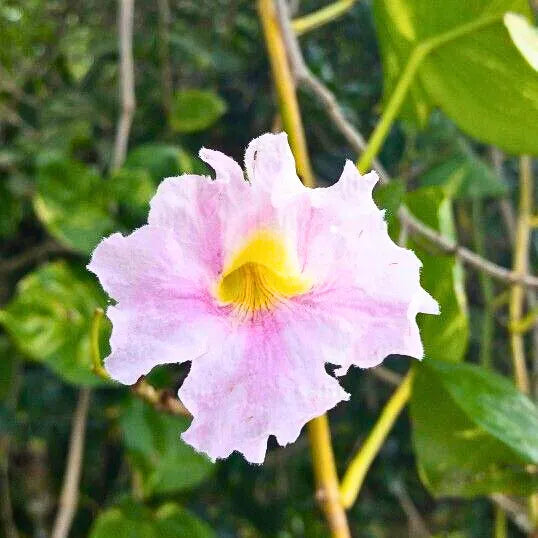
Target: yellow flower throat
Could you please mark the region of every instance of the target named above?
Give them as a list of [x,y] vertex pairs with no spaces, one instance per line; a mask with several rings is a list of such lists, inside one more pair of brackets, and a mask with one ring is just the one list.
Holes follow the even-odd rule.
[[248,315],[261,310],[269,310],[280,300],[305,293],[311,288],[311,281],[301,274],[296,264],[291,258],[282,237],[268,231],[259,231],[251,238],[239,252],[234,255],[221,275],[217,283],[215,295],[221,304],[235,305],[242,314]]

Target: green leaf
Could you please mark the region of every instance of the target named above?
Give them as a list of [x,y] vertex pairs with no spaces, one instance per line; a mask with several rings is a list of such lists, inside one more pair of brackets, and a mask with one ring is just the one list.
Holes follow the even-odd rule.
[[226,111],[226,104],[216,93],[206,90],[189,89],[191,90],[182,90],[175,93],[171,111],[170,122],[171,126],[175,131],[180,132],[187,133],[199,131],[206,129],[216,122]]
[[130,169],[141,168],[147,171],[154,182],[158,183],[164,178],[178,175],[183,172],[182,167],[182,155],[183,151],[180,147],[157,143],[155,144],[144,144],[136,147],[130,151],[124,163],[124,167]]
[[67,246],[85,254],[90,253],[102,237],[113,231],[114,222],[110,215],[104,181],[94,170],[80,162],[68,159],[56,154],[46,159],[39,167],[38,176],[38,193],[34,199],[34,208],[37,215],[51,235]]
[[421,177],[420,181],[422,186],[441,186],[448,196],[454,199],[469,198],[500,197],[507,194],[507,188],[505,184],[494,171],[479,158],[471,153],[462,151],[458,154],[454,155],[444,162],[432,168]]
[[129,231],[139,226],[141,222],[145,222],[149,209],[149,203],[155,192],[155,186],[148,171],[142,168],[121,168],[113,173],[113,174],[106,183],[108,193],[111,200],[115,200],[120,209],[117,219],[121,221]]
[[526,495],[538,489],[538,477],[528,472],[527,465],[538,461],[538,411],[535,405],[504,378],[481,367],[467,364],[428,360],[417,366],[411,401],[411,414],[413,425],[413,438],[419,471],[422,481],[434,496],[460,496],[469,497],[496,492]]
[[534,70],[538,72],[538,28],[531,26],[526,18],[515,13],[507,13],[504,17],[504,22],[515,45],[523,56]]
[[[426,357],[455,361],[462,360],[467,349],[469,337],[469,326],[464,283],[464,275],[462,265],[451,255],[443,255],[439,253],[433,253],[417,241],[410,240],[408,246],[414,250],[423,263],[421,282],[423,286],[439,303],[441,312],[439,316],[419,315],[419,323]],[[407,194],[406,203],[410,211],[431,227],[439,231],[447,237],[454,238],[455,234],[451,201],[440,188],[426,187]]]
[[504,377],[482,367],[465,363],[457,364],[451,364],[440,361],[428,361],[426,366],[442,380],[444,386],[452,398],[457,401],[461,409],[477,424],[510,447],[525,461],[529,463],[538,463],[538,408],[529,398],[516,389],[513,383]]
[[24,277],[18,284],[15,297],[0,313],[0,322],[4,327],[22,353],[32,359],[42,362],[66,381],[76,384],[92,386],[107,383],[92,373],[91,368],[90,341],[90,331],[92,315],[96,307],[105,307],[106,301],[98,285],[91,279],[86,271],[63,262],[54,262],[42,266],[37,270]]
[[101,513],[95,522],[89,538],[212,538],[216,537],[213,530],[204,522],[188,511],[175,503],[167,503],[158,508],[155,512],[144,506],[129,501],[119,506],[107,510]]
[[174,538],[182,536],[192,538],[214,538],[215,534],[211,528],[203,521],[199,519],[192,514],[175,503],[167,503],[159,508],[155,515],[157,522],[158,536],[162,538]]
[[188,419],[160,413],[144,402],[133,398],[129,402],[121,419],[121,425],[124,435],[125,444],[129,452],[132,461],[141,473],[143,480],[143,489],[146,496],[157,494],[170,493],[191,488],[197,485],[211,473],[214,467],[207,458],[199,454],[180,440],[180,433],[187,429]]
[[492,22],[439,46],[427,55],[420,65],[402,109],[402,116],[424,125],[432,108],[438,106],[466,132],[479,140],[499,146],[512,153],[538,154],[538,74],[523,57],[514,44],[503,22],[504,12],[511,11],[530,17],[530,10],[526,0],[479,0],[463,3],[459,0],[446,0],[441,10],[438,4],[429,0],[375,0],[374,13],[383,60],[385,88],[385,102],[389,99],[412,53],[419,44],[441,38],[448,32],[456,32],[486,20]]

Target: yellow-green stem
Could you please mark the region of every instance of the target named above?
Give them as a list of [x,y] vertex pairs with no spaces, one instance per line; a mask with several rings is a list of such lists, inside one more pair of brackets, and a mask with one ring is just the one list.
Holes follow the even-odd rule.
[[316,497],[323,509],[331,530],[333,538],[350,538],[350,533],[345,513],[341,503],[338,479],[334,458],[330,430],[326,414],[308,422],[308,430],[311,446],[314,473],[316,484]]
[[343,478],[340,490],[342,502],[345,508],[350,508],[355,501],[359,493],[367,472],[371,464],[384,442],[390,430],[400,413],[407,403],[411,395],[412,383],[415,371],[411,370],[404,378],[383,409],[379,418],[363,444],[357,453],[353,458]]
[[284,41],[283,41],[276,11],[272,0],[258,0],[258,10],[263,29],[267,49],[273,75],[274,84],[277,92],[280,112],[284,129],[287,133],[295,159],[298,173],[305,185],[311,187],[315,186],[315,179],[311,167],[308,155],[307,146],[300,114],[295,85],[287,57]]
[[357,0],[338,0],[310,14],[297,18],[292,21],[292,27],[297,35],[302,35],[310,31],[320,27],[334,20],[343,15],[353,7]]
[[495,506],[495,513],[494,534],[494,538],[507,538],[507,520],[505,511],[499,506]]
[[[532,209],[532,182],[531,161],[529,157],[521,157],[520,161],[519,204],[513,258],[513,269],[516,274],[525,274],[528,270],[528,254],[530,235],[529,217]],[[514,374],[516,384],[523,393],[530,394],[530,383],[526,365],[523,334],[512,331],[510,335],[510,341]],[[514,284],[511,288],[509,307],[510,326],[520,323],[523,313],[525,289],[519,284]]]
[[517,321],[509,323],[509,330],[514,333],[519,333],[523,334],[534,328],[534,327],[538,322],[538,307],[536,307],[525,315]]
[[[286,53],[282,34],[272,0],[258,0],[258,10],[264,33],[275,86],[279,97],[279,105],[283,125],[289,137],[291,148],[295,158],[299,174],[307,186],[315,187],[315,180],[309,161],[302,122],[297,99],[296,90]],[[340,500],[338,479],[332,446],[329,424],[325,414],[309,422],[308,427],[312,450],[313,467],[316,481],[317,492],[316,496],[324,511],[332,538],[351,538],[345,512]]]
[[362,174],[368,171],[374,159],[380,151],[393,123],[397,116],[422,62],[432,51],[452,41],[500,21],[502,14],[484,16],[470,23],[463,25],[417,44],[410,56],[404,69],[385,108],[382,116],[368,142],[367,146],[357,162],[357,167]]
[[[529,249],[531,229],[530,223],[533,205],[533,192],[532,159],[523,155],[520,159],[519,186],[519,202],[516,233],[513,257],[513,270],[518,274],[527,274],[529,266]],[[526,363],[524,341],[522,332],[510,331],[510,340],[515,381],[520,391],[526,394],[530,394],[530,381]],[[509,308],[510,327],[520,324],[523,314],[525,291],[522,285],[514,284],[511,288]],[[538,530],[538,494],[529,496],[529,519]]]
[[109,375],[103,367],[101,358],[99,342],[101,322],[105,312],[100,308],[96,308],[93,315],[91,327],[90,341],[91,347],[92,369],[95,374],[104,379],[109,379]]

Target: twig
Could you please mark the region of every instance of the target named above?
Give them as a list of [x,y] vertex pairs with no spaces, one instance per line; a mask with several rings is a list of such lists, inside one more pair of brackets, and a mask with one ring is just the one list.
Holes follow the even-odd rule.
[[506,495],[500,494],[491,494],[490,499],[498,506],[503,509],[513,522],[522,532],[527,533],[532,531],[532,525],[525,512],[523,506]]
[[403,377],[399,374],[389,369],[382,366],[377,366],[377,367],[369,369],[368,372],[379,379],[391,385],[396,386],[400,385],[402,381]]
[[[9,432],[0,433],[0,514],[2,525],[6,538],[18,538],[19,534],[13,516],[13,510],[11,498],[9,465],[10,463],[10,450],[11,438]],[[13,359],[13,369],[10,376],[9,388],[7,393],[4,398],[4,407],[15,414],[20,386],[19,363],[17,359]]]
[[174,415],[190,417],[190,413],[180,400],[172,395],[169,391],[157,389],[145,381],[143,377],[138,380],[136,384],[131,387],[133,393],[143,400],[147,402],[158,410],[164,411],[170,414]]
[[[352,148],[359,153],[365,148],[365,140],[360,133],[345,117],[333,94],[308,70],[291,26],[285,3],[280,0],[279,7],[280,19],[287,51],[292,68],[298,81],[310,89],[318,99],[335,125],[344,136]],[[480,256],[437,232],[412,215],[403,205],[398,212],[398,216],[402,224],[412,233],[423,237],[438,247],[442,252],[455,255],[470,266],[482,271],[499,281],[510,284],[518,283],[530,288],[538,289],[538,277],[518,274],[502,267]],[[383,183],[389,182],[390,178],[386,171],[377,160],[373,160],[373,165]]]
[[10,458],[9,449],[10,440],[8,435],[2,435],[0,438],[0,510],[2,525],[6,538],[18,538],[19,535],[13,519],[13,514],[9,478],[9,462]]
[[407,517],[409,526],[409,536],[416,538],[423,538],[430,537],[431,535],[424,520],[411,498],[407,490],[402,482],[396,481],[390,488],[392,492],[397,498],[402,509],[405,513]]
[[91,392],[90,388],[82,388],[79,392],[79,397],[73,420],[72,428],[69,445],[67,461],[63,484],[59,502],[59,506],[52,533],[52,538],[67,538],[77,507],[79,495],[79,486],[83,457],[83,453],[86,429],[87,418],[90,400]]
[[64,246],[52,241],[48,241],[32,247],[20,254],[4,260],[0,260],[0,274],[4,274],[18,270],[39,261],[47,256],[57,254],[70,254],[74,253]]
[[158,46],[161,71],[161,80],[163,100],[163,106],[167,116],[169,116],[171,110],[173,93],[173,83],[171,66],[170,61],[170,52],[169,48],[171,16],[169,0],[158,0],[157,4],[158,6],[159,23],[158,28]]
[[112,165],[113,170],[120,168],[124,162],[127,150],[129,135],[135,108],[134,69],[134,65],[132,49],[133,31],[134,7],[134,0],[119,0],[119,18],[118,22],[119,30],[119,39],[120,61],[119,67],[121,102],[121,110],[117,130],[114,149]]

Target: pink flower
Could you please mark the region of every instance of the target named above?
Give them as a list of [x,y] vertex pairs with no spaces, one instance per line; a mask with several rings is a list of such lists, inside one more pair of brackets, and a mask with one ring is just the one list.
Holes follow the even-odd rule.
[[216,180],[191,174],[163,180],[152,201],[147,224],[126,237],[116,233],[103,240],[94,252],[88,268],[98,276],[105,290],[118,302],[106,312],[112,322],[111,353],[104,365],[113,378],[128,385],[159,364],[192,361],[190,372],[178,394],[193,416],[191,427],[182,435],[184,440],[213,459],[225,458],[236,449],[252,463],[264,461],[268,436],[275,435],[281,446],[294,441],[305,423],[349,397],[335,378],[326,373],[325,363],[340,365],[336,375],[344,375],[350,365],[372,368],[392,353],[422,358],[423,350],[415,317],[418,312],[438,314],[438,304],[419,286],[420,262],[413,253],[394,244],[388,236],[383,214],[373,203],[372,190],[378,178],[374,172],[361,177],[352,163],[347,161],[340,179],[332,188],[309,189],[300,184],[285,134],[266,134],[249,143],[245,159],[248,182],[237,162],[219,152],[202,148],[199,156],[216,170]]

